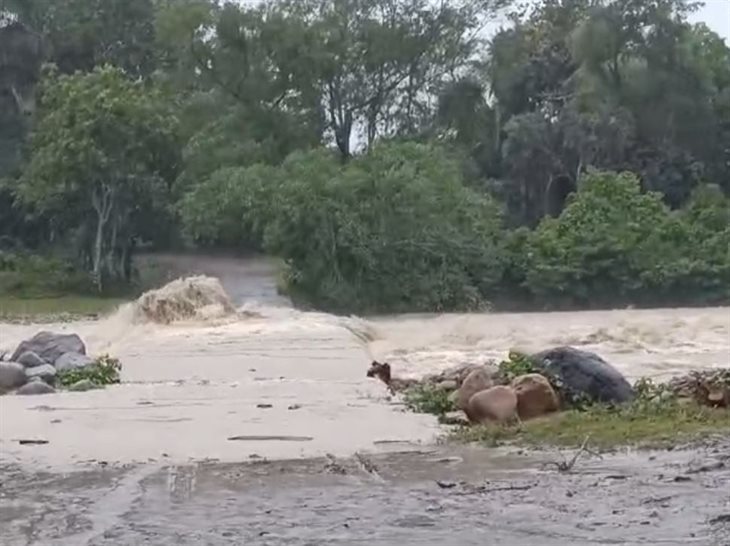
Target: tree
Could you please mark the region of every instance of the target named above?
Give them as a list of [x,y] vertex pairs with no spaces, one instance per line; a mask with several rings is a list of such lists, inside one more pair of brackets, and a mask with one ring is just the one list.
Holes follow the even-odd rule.
[[84,249],[90,257],[88,266],[98,290],[103,289],[106,280],[124,278],[128,272],[128,262],[133,239],[141,228],[135,222],[146,207],[157,205],[165,195],[166,183],[174,174],[176,147],[176,120],[160,93],[140,82],[129,80],[121,70],[109,66],[94,69],[91,73],[67,76],[51,73],[46,76],[41,94],[39,118],[30,143],[30,158],[18,185],[17,194],[21,200],[57,217],[64,228],[80,230]]

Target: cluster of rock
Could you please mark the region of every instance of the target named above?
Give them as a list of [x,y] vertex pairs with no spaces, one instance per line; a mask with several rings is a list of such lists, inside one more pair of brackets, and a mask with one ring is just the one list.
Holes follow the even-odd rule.
[[31,338],[20,343],[10,357],[9,361],[0,360],[0,394],[11,392],[21,395],[42,394],[54,393],[58,374],[68,370],[83,368],[94,364],[94,360],[86,355],[86,348],[80,337],[74,334],[57,334],[43,330]]
[[622,374],[596,354],[567,347],[558,347],[528,357],[536,372],[517,376],[507,382],[496,364],[462,366],[448,370],[440,374],[424,378],[424,382],[436,387],[453,390],[452,399],[456,408],[465,414],[469,422],[482,424],[511,422],[536,418],[559,410],[564,405],[574,399],[579,398],[588,402],[621,403],[632,400],[635,392]]
[[683,376],[672,379],[668,384],[670,391],[681,398],[691,399],[704,406],[730,408],[730,368],[722,368],[713,370],[695,371]]
[[[456,423],[463,420],[464,414],[470,423],[506,423],[518,420],[528,420],[572,406],[578,401],[588,404],[595,403],[620,404],[634,400],[636,391],[618,370],[594,353],[569,347],[559,347],[527,356],[535,373],[524,374],[507,381],[496,363],[460,366],[424,378],[420,383],[451,391],[451,399],[458,412],[447,416],[446,421]],[[730,368],[696,371],[673,379],[661,387],[660,391],[679,399],[690,400],[705,406],[725,408],[730,407]]]

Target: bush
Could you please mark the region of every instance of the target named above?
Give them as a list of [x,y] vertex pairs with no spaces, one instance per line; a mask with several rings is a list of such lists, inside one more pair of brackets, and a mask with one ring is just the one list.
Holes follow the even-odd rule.
[[584,178],[577,193],[573,194],[559,218],[543,220],[530,239],[526,251],[529,257],[525,283],[535,299],[561,305],[587,307],[631,303],[647,305],[674,303],[715,303],[727,300],[730,295],[730,229],[722,223],[727,213],[727,199],[713,193],[711,198],[703,189],[685,211],[672,212],[663,204],[658,193],[642,193],[638,179],[631,173],[592,172]]
[[428,384],[418,384],[405,391],[404,396],[404,401],[407,408],[413,412],[435,414],[433,415],[442,416],[456,409],[451,399],[452,391]]
[[[261,239],[265,250],[284,259],[287,265],[283,281],[284,289],[294,298],[333,311],[427,311],[479,309],[486,306],[485,294],[494,288],[502,274],[503,254],[499,241],[501,219],[498,207],[488,198],[463,186],[459,166],[437,147],[411,143],[388,143],[377,147],[368,154],[342,164],[335,155],[321,151],[292,155],[278,169],[258,166],[218,173],[185,200],[182,209],[189,228],[212,239],[224,232],[252,234]],[[215,212],[195,213],[207,210],[208,201]]]
[[88,380],[93,384],[97,386],[116,384],[120,382],[120,373],[122,366],[119,360],[108,355],[102,355],[95,360],[94,364],[86,367],[66,370],[59,373],[58,378],[59,384],[65,387],[69,387],[83,380]]

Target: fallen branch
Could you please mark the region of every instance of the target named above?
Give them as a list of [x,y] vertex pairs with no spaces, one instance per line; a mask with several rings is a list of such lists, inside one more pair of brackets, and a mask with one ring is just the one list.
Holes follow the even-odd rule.
[[554,461],[547,462],[542,466],[554,465],[559,472],[570,472],[573,468],[582,454],[585,453],[601,458],[601,455],[587,448],[587,444],[591,435],[585,436],[585,438],[578,451],[575,453],[570,461],[562,461],[558,462]]

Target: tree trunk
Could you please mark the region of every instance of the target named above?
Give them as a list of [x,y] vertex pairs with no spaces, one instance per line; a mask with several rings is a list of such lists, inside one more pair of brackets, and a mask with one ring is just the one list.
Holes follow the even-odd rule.
[[92,272],[93,281],[99,293],[103,292],[103,275],[102,266],[103,262],[102,257],[104,246],[104,229],[109,220],[110,215],[114,204],[114,196],[112,188],[102,184],[99,188],[95,188],[92,194],[92,205],[97,214],[97,226],[94,244]]

